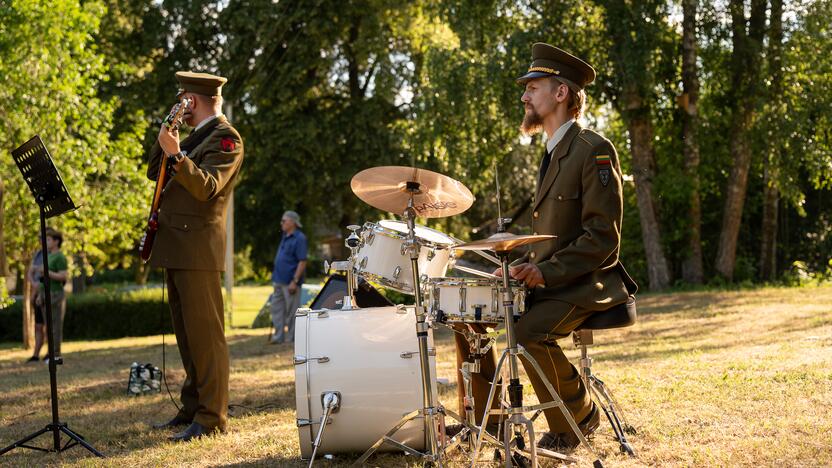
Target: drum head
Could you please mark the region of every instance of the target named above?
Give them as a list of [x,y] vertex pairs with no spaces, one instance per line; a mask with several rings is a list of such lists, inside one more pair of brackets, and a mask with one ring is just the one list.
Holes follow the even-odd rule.
[[[455,244],[453,239],[440,231],[424,226],[416,224],[414,230],[417,237],[425,241],[442,246]],[[394,220],[382,220],[377,223],[385,228],[404,234],[408,233],[407,223],[402,221]]]

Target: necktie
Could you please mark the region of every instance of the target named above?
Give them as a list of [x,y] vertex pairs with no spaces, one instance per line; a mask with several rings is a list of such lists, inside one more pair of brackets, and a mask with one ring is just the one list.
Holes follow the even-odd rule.
[[551,159],[551,152],[544,150],[544,155],[540,167],[538,183],[538,187],[541,186],[544,178],[548,169]]

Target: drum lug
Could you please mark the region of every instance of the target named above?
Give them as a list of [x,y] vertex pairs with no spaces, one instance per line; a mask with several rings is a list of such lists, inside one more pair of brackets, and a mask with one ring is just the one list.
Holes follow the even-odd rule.
[[407,312],[407,307],[404,305],[398,304],[400,305],[396,305],[396,313],[399,314],[406,314]]
[[308,361],[313,360],[319,363],[326,363],[330,361],[330,358],[326,356],[315,358],[308,358],[304,356],[300,355],[295,355],[293,359],[293,365],[299,365],[306,364]]
[[308,316],[311,311],[311,309],[307,308],[298,308],[296,311],[295,316],[298,317],[303,317]]
[[[410,351],[406,352],[402,352],[399,356],[404,359],[409,359],[418,354],[418,351]],[[436,356],[436,349],[434,348],[428,348],[428,355],[434,357],[432,356]]]
[[358,271],[359,273],[365,269],[367,265],[368,261],[368,257],[366,256],[362,258],[362,259],[359,263],[358,268],[359,266]]
[[435,256],[436,255],[434,250],[433,249],[429,249],[427,253],[427,260],[429,261],[433,260],[433,259]]
[[372,245],[375,237],[375,232],[372,230],[368,230],[364,242],[364,244],[368,246]]
[[492,309],[496,315],[497,314],[498,314],[500,309],[499,308],[499,288],[492,288]]
[[392,274],[394,280],[398,280],[399,277],[401,273],[401,268],[400,266],[396,266]]

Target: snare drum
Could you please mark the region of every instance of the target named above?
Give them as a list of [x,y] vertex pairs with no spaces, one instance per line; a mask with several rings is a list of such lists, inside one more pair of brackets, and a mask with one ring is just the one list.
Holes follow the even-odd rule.
[[[323,412],[322,395],[328,392],[340,392],[340,408],[330,416],[330,423],[325,429],[318,454],[364,452],[386,433],[407,413],[423,407],[419,348],[415,330],[416,320],[413,306],[391,306],[348,310],[334,309],[311,310],[299,308],[296,314],[294,359],[297,421],[302,458],[309,459]],[[405,424],[393,437],[418,451],[425,448],[424,419],[420,417]],[[435,354],[431,329],[428,329],[428,347]],[[389,444],[382,444],[380,451],[395,451],[400,450]],[[435,357],[429,357],[431,375],[435,376]],[[431,383],[434,396],[438,395],[435,380]]]
[[[447,278],[430,278],[427,282],[428,306],[431,317],[436,321],[451,323],[503,323],[505,315],[502,299],[503,286],[502,279],[492,278],[472,278],[451,277]],[[522,283],[511,279],[511,285],[514,298],[514,315],[519,317],[525,310],[525,298],[526,290]]]
[[[366,223],[360,235],[361,239],[356,261],[355,273],[389,288],[408,294],[414,294],[411,261],[403,246],[406,238],[407,224],[401,221],[383,220],[376,223]],[[438,231],[422,226],[416,225],[414,231],[420,242],[418,261],[420,276],[427,277],[444,277],[450,262],[450,249],[444,248],[455,243],[453,239]]]

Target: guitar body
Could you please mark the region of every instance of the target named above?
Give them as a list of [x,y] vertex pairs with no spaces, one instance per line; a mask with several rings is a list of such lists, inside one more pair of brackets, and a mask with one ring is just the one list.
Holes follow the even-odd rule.
[[148,221],[146,230],[140,242],[139,249],[140,256],[143,262],[149,261],[153,245],[159,225],[158,220],[158,212],[152,214]]
[[[149,261],[157,232],[159,228],[159,210],[163,192],[169,181],[171,172],[167,155],[163,155],[160,162],[160,170],[156,181],[156,185],[145,232],[139,244],[139,255],[143,262]],[[188,97],[184,97],[171,111],[163,123],[172,129],[177,128],[182,124],[182,120],[184,113],[190,105],[191,101]]]

